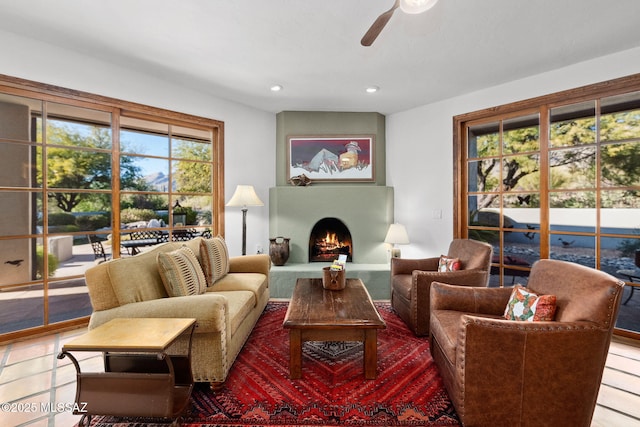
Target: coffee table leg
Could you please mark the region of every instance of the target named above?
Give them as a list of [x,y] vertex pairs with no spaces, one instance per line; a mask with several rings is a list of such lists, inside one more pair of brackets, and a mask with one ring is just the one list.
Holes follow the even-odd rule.
[[301,330],[299,329],[290,329],[289,333],[290,345],[290,379],[297,379],[301,378],[302,353]]
[[377,329],[365,329],[364,350],[364,373],[366,379],[375,379],[377,376]]

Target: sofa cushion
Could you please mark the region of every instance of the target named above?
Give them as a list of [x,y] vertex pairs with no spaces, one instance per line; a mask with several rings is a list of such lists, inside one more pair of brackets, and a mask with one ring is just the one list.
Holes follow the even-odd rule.
[[[112,286],[111,286],[108,272],[108,268],[109,263],[102,263],[90,268],[85,271],[85,281],[90,298],[92,307],[94,311],[106,310],[120,306],[120,304]],[[115,262],[116,260],[110,261]]]
[[230,273],[226,275],[212,286],[207,288],[207,291],[213,291],[217,292],[228,291],[249,291],[254,294],[256,303],[267,288],[267,278],[264,274],[258,273]]
[[176,250],[169,252],[157,254],[157,261],[159,272],[167,294],[172,297],[203,294],[206,288],[206,280],[201,267],[193,251],[187,247],[184,246]]
[[527,321],[531,322],[536,321],[552,321],[554,317],[556,309],[556,295],[543,295],[539,296],[520,285],[515,285],[504,313],[504,317],[508,320]]
[[229,258],[228,249],[225,241],[222,237],[218,236],[210,239],[203,239],[201,240],[199,249],[202,266],[205,276],[207,282],[207,286],[211,286],[223,277],[229,272]]
[[[220,292],[213,292],[213,293],[222,295],[226,297],[228,302],[228,319],[229,323],[232,337],[242,324],[248,314],[252,312],[257,303],[254,293],[247,291],[222,291]],[[207,294],[211,292],[208,288]]]
[[441,255],[439,259],[438,268],[438,272],[446,272],[457,271],[461,269],[461,263],[459,258],[449,257],[445,255]]
[[121,258],[107,262],[103,265],[107,266],[108,271],[109,281],[120,305],[163,298],[168,296],[162,282],[157,265],[157,253],[169,251],[175,249],[171,243],[166,243],[155,248],[147,252],[144,252],[132,257]]
[[202,267],[202,261],[200,257],[200,242],[204,239],[201,237],[197,237],[195,238],[187,241],[183,241],[178,243],[173,243],[176,245],[181,246],[185,246],[192,250],[199,262]]

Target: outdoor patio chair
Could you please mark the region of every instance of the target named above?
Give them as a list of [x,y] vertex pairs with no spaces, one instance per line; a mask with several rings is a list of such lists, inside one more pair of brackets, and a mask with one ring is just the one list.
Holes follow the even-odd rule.
[[99,262],[105,262],[111,258],[111,256],[107,254],[101,241],[99,237],[95,235],[87,235],[88,240],[91,244],[94,255],[94,260],[98,260],[100,257],[104,260]]

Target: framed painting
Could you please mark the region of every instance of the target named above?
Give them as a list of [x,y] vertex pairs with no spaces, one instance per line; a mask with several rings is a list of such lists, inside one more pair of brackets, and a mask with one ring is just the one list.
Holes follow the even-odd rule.
[[332,136],[328,137],[304,136],[289,136],[287,147],[287,179],[304,174],[313,181],[356,182],[371,182],[375,180],[374,167],[374,136]]

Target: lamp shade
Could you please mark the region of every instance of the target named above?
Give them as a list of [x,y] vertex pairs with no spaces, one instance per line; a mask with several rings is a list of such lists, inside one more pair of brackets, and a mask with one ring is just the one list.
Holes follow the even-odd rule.
[[408,235],[405,226],[400,224],[395,223],[390,225],[386,236],[384,242],[391,244],[408,244],[410,243]]
[[233,195],[229,201],[226,206],[236,207],[257,206],[264,206],[264,204],[257,195],[253,186],[249,185],[238,185]]
[[422,13],[430,9],[436,4],[438,0],[400,0],[400,7],[403,12],[410,14],[417,14]]

